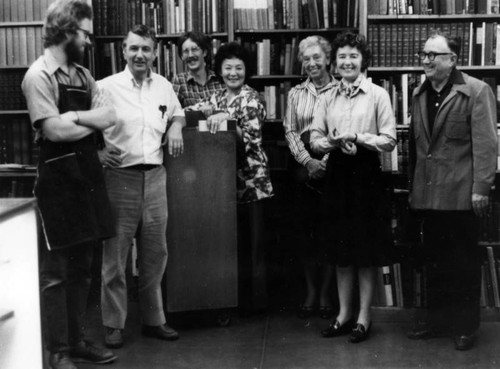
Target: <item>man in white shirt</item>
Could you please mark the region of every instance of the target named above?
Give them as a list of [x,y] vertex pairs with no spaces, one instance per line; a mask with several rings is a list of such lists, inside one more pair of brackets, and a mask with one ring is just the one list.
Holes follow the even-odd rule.
[[104,131],[105,148],[100,154],[101,161],[105,168],[105,179],[116,223],[117,236],[106,241],[103,253],[101,301],[103,323],[106,328],[105,343],[108,347],[121,347],[123,343],[123,331],[127,314],[126,264],[133,238],[137,238],[139,269],[139,298],[143,335],[166,340],[176,340],[179,334],[167,325],[162,303],[161,282],[167,262],[166,228],[167,222],[166,172],[163,162],[163,136],[168,144],[168,153],[175,157],[183,153],[183,142],[182,129],[185,125],[184,113],[171,85],[165,78],[152,72],[151,67],[156,55],[156,40],[145,26],[139,25],[130,30],[123,43],[123,51],[127,64],[123,71],[99,81],[98,85],[109,95],[118,117],[116,126]]

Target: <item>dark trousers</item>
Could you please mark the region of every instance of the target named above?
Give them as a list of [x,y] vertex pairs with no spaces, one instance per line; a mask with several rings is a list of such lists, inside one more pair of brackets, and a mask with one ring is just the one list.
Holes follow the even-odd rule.
[[453,334],[471,334],[479,328],[480,320],[480,306],[479,302],[481,285],[481,252],[478,243],[477,220],[472,211],[426,211],[423,215],[424,257],[427,274],[428,323],[438,329],[448,331]]
[[89,243],[62,249],[47,250],[44,242],[40,242],[41,246],[40,255],[40,281],[42,308],[43,329],[46,348],[52,353],[66,351],[72,346],[84,339],[84,318],[91,279],[91,267],[95,242]]
[[238,221],[238,268],[239,290],[239,305],[241,309],[248,312],[261,310],[267,308],[268,301],[267,290],[267,280],[266,251],[264,227],[264,201],[259,201],[238,205],[237,213]]

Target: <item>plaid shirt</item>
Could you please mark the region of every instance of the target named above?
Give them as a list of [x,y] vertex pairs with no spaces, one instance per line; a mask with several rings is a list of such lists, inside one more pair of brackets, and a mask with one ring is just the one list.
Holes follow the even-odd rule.
[[182,107],[185,108],[204,100],[208,101],[213,94],[217,92],[222,91],[224,87],[223,84],[217,75],[212,70],[207,70],[207,80],[205,85],[203,86],[197,83],[191,74],[187,72],[180,73],[174,76],[172,83],[174,89],[180,102]]

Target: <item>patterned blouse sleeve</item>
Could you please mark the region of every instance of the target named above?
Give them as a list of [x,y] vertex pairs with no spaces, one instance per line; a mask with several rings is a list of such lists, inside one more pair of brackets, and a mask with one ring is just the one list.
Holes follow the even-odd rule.
[[309,152],[305,149],[305,145],[302,141],[300,133],[297,129],[297,118],[296,109],[297,99],[300,98],[300,92],[296,88],[292,88],[288,94],[287,107],[283,124],[285,131],[285,137],[291,152],[297,162],[305,166],[311,159]]
[[261,130],[262,128],[262,123],[264,120],[266,115],[266,111],[260,99],[257,94],[252,94],[245,97],[246,101],[242,101],[241,112],[241,126],[243,133],[243,141],[246,143],[256,138],[260,138],[262,134]]

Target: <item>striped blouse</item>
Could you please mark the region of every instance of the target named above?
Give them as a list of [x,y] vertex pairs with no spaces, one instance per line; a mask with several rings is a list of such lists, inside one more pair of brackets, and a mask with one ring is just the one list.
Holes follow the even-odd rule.
[[304,82],[294,87],[289,91],[287,103],[287,109],[284,121],[285,136],[291,153],[297,162],[305,166],[311,159],[310,155],[301,139],[301,134],[310,130],[316,109],[317,103],[321,95],[338,85],[338,81],[331,76],[330,82],[318,91],[310,78]]

